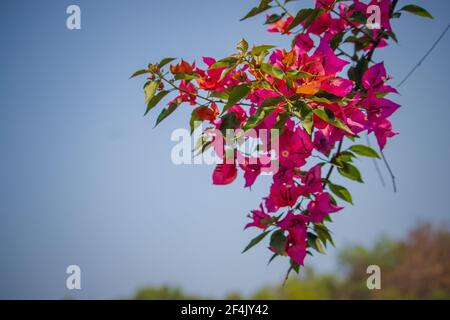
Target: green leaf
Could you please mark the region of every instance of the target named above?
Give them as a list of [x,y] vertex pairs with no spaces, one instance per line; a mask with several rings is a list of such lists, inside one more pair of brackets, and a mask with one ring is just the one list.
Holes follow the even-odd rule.
[[349,163],[342,163],[342,167],[338,167],[338,171],[341,175],[350,179],[356,181],[363,183],[363,182],[359,169],[357,168],[353,165]]
[[209,140],[209,137],[204,133],[203,133],[196,139],[194,147],[192,151],[193,152],[195,153],[194,156],[197,156],[201,154],[212,145],[212,140]]
[[144,114],[144,116],[154,107],[161,101],[161,99],[165,97],[170,91],[166,90],[162,91],[161,91],[155,96],[147,103],[147,108]]
[[221,91],[223,92],[211,92],[210,97],[213,97],[218,98],[224,100],[228,100],[229,96],[229,92],[225,91]]
[[259,235],[250,241],[250,242],[245,248],[242,252],[243,253],[247,251],[254,246],[263,240],[267,235],[271,231],[265,231]]
[[285,31],[286,33],[293,29],[297,26],[301,24],[303,20],[305,20],[309,15],[313,13],[314,9],[310,8],[305,8],[307,9],[303,9],[299,10],[291,23]]
[[313,113],[311,112],[309,115],[305,116],[301,122],[302,123],[302,127],[306,130],[309,135],[311,136],[313,128],[313,116],[312,118]]
[[322,244],[321,240],[318,237],[315,241],[316,246],[316,250],[320,253],[323,254],[325,253],[325,251]]
[[224,67],[228,67],[234,65],[238,62],[238,59],[235,57],[226,57],[216,62],[212,65],[211,65],[210,69],[220,68]]
[[299,112],[294,112],[294,115],[300,120],[303,127],[308,133],[310,135],[312,134],[313,126],[313,113],[312,108],[308,106],[305,102],[301,100],[297,100],[294,105],[294,109],[298,111]]
[[242,84],[234,87],[231,89],[229,97],[227,102],[224,106],[222,112],[222,114],[234,105],[247,96],[250,92],[250,86],[247,82],[246,84]]
[[236,129],[236,128],[239,123],[239,121],[235,113],[233,111],[222,116],[221,119],[220,131],[221,131],[224,138],[226,135],[226,130],[229,129]]
[[352,152],[348,151],[343,151],[339,153],[339,154],[335,160],[337,164],[340,164],[344,162],[352,162],[352,160],[355,156]]
[[339,46],[341,43],[343,39],[343,37],[345,33],[344,32],[340,32],[333,36],[333,37],[330,41],[330,47],[334,50],[336,50]]
[[285,75],[284,71],[280,68],[267,63],[263,63],[261,66],[261,69],[266,73],[276,78],[281,80],[283,79]]
[[284,97],[280,96],[275,96],[277,97],[272,97],[265,99],[262,103],[259,108],[264,108],[268,107],[275,106],[284,100]]
[[352,199],[352,197],[350,193],[345,187],[328,182],[328,185],[331,191],[338,197],[345,201],[351,203],[349,204],[353,204]]
[[[276,105],[281,102],[284,98],[280,96],[276,96],[278,97],[273,97],[265,99],[261,105],[256,109],[255,113],[250,116],[245,124],[244,123],[243,130],[246,131],[254,128],[257,126],[267,118],[271,114],[276,110]],[[282,122],[279,124],[282,125]]]
[[295,70],[290,70],[286,72],[287,77],[292,80],[296,80],[300,79],[313,77],[313,75],[307,72]]
[[201,121],[198,116],[197,114],[197,110],[205,107],[201,106],[194,109],[191,114],[190,122],[190,130],[191,136],[192,134],[198,125]]
[[314,224],[314,230],[317,234],[318,237],[326,247],[327,244],[327,241],[331,243],[334,247],[334,243],[330,232],[326,226],[322,223],[316,223],[318,224]]
[[257,7],[253,7],[244,17],[240,19],[242,21],[246,19],[254,16],[267,10],[271,8],[270,3],[273,0],[261,0],[259,5]]
[[144,87],[145,101],[146,104],[148,104],[152,98],[153,98],[160,83],[159,81],[148,81]]
[[274,23],[278,21],[282,18],[283,18],[284,14],[272,14],[268,16],[264,24],[270,24]]
[[243,38],[238,42],[238,43],[236,47],[236,49],[240,51],[242,53],[246,53],[248,49],[249,46],[247,41]]
[[275,111],[276,107],[264,107],[260,106],[256,111],[255,113],[250,116],[245,124],[244,123],[243,130],[246,131],[252,129],[259,125],[262,122],[271,114]]
[[305,8],[307,9],[303,9],[299,10],[291,23],[285,31],[285,33],[286,33],[293,29],[304,21],[305,21],[304,27],[306,28],[310,25],[316,20],[318,16],[322,14],[325,11],[321,8],[317,8],[315,9],[309,8]]
[[307,242],[308,246],[314,249],[320,253],[324,253],[324,250],[321,242],[319,238],[314,234],[310,232],[308,232],[307,235]]
[[333,118],[331,118],[329,113],[325,111],[328,110],[322,107],[318,107],[320,108],[315,108],[312,110],[315,115],[317,116],[321,119],[329,123],[333,123],[334,119],[334,115],[332,116]]
[[298,274],[300,270],[300,265],[296,262],[294,260],[290,259],[290,264],[292,268],[292,270],[293,270]]
[[169,107],[163,109],[159,115],[156,122],[155,127],[162,121],[166,118],[172,113],[174,112],[179,105],[178,103],[174,102],[167,106]]
[[166,58],[162,59],[158,65],[159,70],[160,69],[167,64],[175,60],[177,58]]
[[273,129],[275,129],[279,130],[280,135],[283,131],[285,127],[287,120],[289,117],[288,113],[286,112],[282,112],[278,115],[277,120],[277,121],[274,126]]
[[347,132],[351,134],[353,134],[353,133],[343,121],[335,117],[334,115],[329,109],[321,107],[317,107],[319,108],[315,108],[311,111],[321,119],[333,125],[338,128]]
[[434,18],[428,11],[423,8],[419,6],[410,4],[411,5],[405,5],[402,9],[401,7],[400,11],[405,11],[414,14],[418,16],[434,19]]
[[251,53],[254,56],[258,56],[262,53],[276,47],[277,46],[269,45],[260,45],[252,48]]
[[221,75],[219,79],[219,81],[222,81],[230,72],[236,68],[236,65],[231,65],[231,66],[222,71]]
[[280,256],[276,253],[274,253],[269,260],[267,264],[269,265],[277,256]]
[[396,35],[393,31],[385,31],[387,35],[397,43],[398,43],[398,39]]
[[139,70],[133,73],[130,77],[130,79],[143,74],[150,73],[150,70],[148,69],[142,69],[140,70]]
[[345,131],[350,134],[354,134],[354,132],[340,119],[336,118],[334,122],[333,123],[334,126],[344,131]]
[[181,73],[177,73],[174,78],[177,80],[187,80],[189,81],[198,78],[199,76],[195,74],[189,74]]
[[380,158],[380,157],[376,151],[370,147],[363,145],[359,145],[353,145],[348,149],[359,155],[374,158]]
[[285,235],[283,230],[278,230],[274,232],[273,232],[271,236],[270,245],[274,252],[282,256],[285,252],[285,246],[287,239]]

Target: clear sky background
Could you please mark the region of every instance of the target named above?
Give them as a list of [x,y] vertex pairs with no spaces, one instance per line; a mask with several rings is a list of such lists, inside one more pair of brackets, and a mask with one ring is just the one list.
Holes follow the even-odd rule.
[[[242,176],[231,186],[221,187],[211,185],[212,166],[175,166],[170,159],[172,129],[187,126],[191,106],[183,106],[157,128],[152,130],[157,112],[144,118],[142,80],[127,80],[132,72],[170,55],[200,62],[203,55],[221,57],[233,52],[236,42],[243,36],[251,43],[287,44],[289,40],[265,32],[262,17],[239,22],[240,18],[258,1],[219,0],[174,1],[130,0],[50,1],[1,0],[0,6],[0,298],[108,298],[129,296],[140,286],[165,284],[179,286],[189,292],[218,297],[235,290],[248,293],[263,285],[280,282],[289,262],[283,258],[266,267],[270,253],[263,245],[245,254],[240,253],[257,231],[243,231],[248,211],[257,207],[261,198],[267,194],[270,178],[260,178],[252,191],[244,190]],[[306,263],[321,271],[334,271],[337,252],[346,244],[355,242],[369,244],[381,234],[400,237],[420,220],[443,224],[449,219],[450,138],[450,34],[447,34],[429,58],[401,88],[401,94],[393,99],[404,106],[392,118],[395,127],[401,134],[388,142],[386,153],[398,179],[398,192],[394,194],[382,163],[387,186],[382,187],[371,160],[362,160],[360,166],[366,183],[362,185],[336,178],[336,182],[346,183],[353,194],[355,204],[335,215],[332,227],[337,249],[330,248],[325,256],[309,257]],[[437,19],[429,20],[406,14],[393,24],[401,43],[380,51],[374,58],[385,61],[394,85],[398,83],[429,48],[449,22],[450,2],[446,0],[410,0],[399,5],[412,2],[428,8]],[[82,271],[82,291],[68,291],[65,286],[66,266],[78,264]],[[82,30],[72,31],[66,29],[66,7],[78,3],[82,12]]]

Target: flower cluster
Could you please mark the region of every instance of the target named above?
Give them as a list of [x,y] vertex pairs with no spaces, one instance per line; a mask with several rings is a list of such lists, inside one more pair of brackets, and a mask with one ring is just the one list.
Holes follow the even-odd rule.
[[[170,92],[176,93],[157,118],[157,125],[184,103],[193,106],[190,122],[192,133],[200,122],[207,126],[203,133],[213,130],[226,134],[227,130],[255,131],[257,139],[261,129],[272,130],[270,135],[277,135],[279,146],[275,156],[278,164],[270,189],[257,210],[252,211],[246,228],[258,228],[263,232],[252,240],[244,252],[270,234],[270,249],[273,253],[272,259],[278,256],[289,256],[291,264],[290,270],[298,271],[310,249],[322,252],[327,243],[332,243],[330,232],[325,223],[331,221],[330,215],[342,209],[334,196],[352,204],[351,194],[346,188],[331,182],[331,173],[336,169],[342,176],[362,183],[361,174],[352,161],[360,156],[379,158],[378,152],[368,146],[355,142],[364,134],[374,134],[381,152],[389,139],[396,134],[389,118],[400,106],[385,96],[398,91],[386,83],[390,80],[383,63],[374,61],[374,51],[398,40],[391,28],[391,19],[400,17],[402,10],[424,16],[422,8],[412,5],[396,10],[397,1],[373,0],[369,3],[358,1],[317,0],[312,8],[301,9],[292,15],[280,1],[262,0],[243,19],[271,10],[282,12],[266,14],[267,31],[293,38],[289,49],[279,49],[270,45],[249,46],[243,38],[237,45],[235,54],[219,60],[209,57],[203,57],[204,68],[183,60],[173,64],[174,59],[168,58],[137,72],[133,75],[148,74],[148,80],[144,87],[148,113]],[[245,181],[245,187],[251,187],[269,164],[260,157],[273,158],[269,150],[259,154],[260,159],[239,150],[239,142],[215,144],[224,136],[216,135],[210,139],[204,139],[197,145],[201,152],[212,145],[223,160],[214,170],[212,178],[214,185],[225,185],[234,182],[241,168]],[[376,27],[366,22],[375,18]],[[168,71],[164,71],[164,66],[171,64]],[[242,161],[234,160],[237,153]],[[232,153],[231,162],[226,156]],[[379,10],[372,11],[374,4]],[[344,141],[349,145],[345,150]],[[379,16],[372,17],[373,12]]]

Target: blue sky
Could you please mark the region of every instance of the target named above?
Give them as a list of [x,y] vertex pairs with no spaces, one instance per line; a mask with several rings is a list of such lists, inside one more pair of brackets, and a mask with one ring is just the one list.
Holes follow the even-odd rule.
[[[212,166],[175,166],[170,160],[172,130],[188,125],[189,105],[181,109],[154,130],[155,114],[143,118],[144,105],[141,80],[127,79],[132,72],[164,57],[173,56],[200,61],[202,56],[222,57],[232,52],[237,41],[244,36],[250,43],[288,44],[288,40],[264,31],[262,17],[239,22],[240,18],[258,1],[227,0],[165,1],[138,0],[52,1],[5,0],[0,2],[0,66],[0,134],[1,160],[0,173],[0,298],[108,298],[129,296],[140,286],[166,284],[178,286],[190,292],[218,297],[236,289],[246,294],[263,285],[281,281],[288,261],[281,259],[266,267],[270,253],[262,246],[243,255],[239,253],[257,231],[243,231],[247,213],[258,206],[260,198],[266,195],[270,178],[260,179],[252,191],[243,190],[243,179],[239,178],[232,186],[220,187],[211,185]],[[361,161],[360,166],[366,183],[361,185],[336,178],[336,182],[346,183],[353,194],[355,204],[334,216],[333,230],[336,244],[326,255],[312,258],[307,263],[320,271],[334,271],[337,251],[346,244],[356,242],[369,244],[382,233],[399,238],[418,221],[447,222],[449,215],[448,203],[450,150],[447,140],[450,135],[450,63],[448,57],[450,39],[448,33],[429,58],[403,86],[395,100],[403,106],[392,119],[394,126],[401,134],[390,141],[385,152],[397,177],[399,192],[393,193],[384,167],[383,172],[388,183],[383,189],[370,159]],[[380,50],[375,59],[384,60],[395,85],[410,70],[437,38],[449,21],[450,2],[444,0],[410,1],[428,8],[437,19],[427,20],[406,14],[393,24],[401,44]],[[74,292],[65,288],[66,266],[78,264],[82,271],[82,290]],[[82,30],[71,31],[66,28],[66,7],[71,4],[79,4],[82,14]]]

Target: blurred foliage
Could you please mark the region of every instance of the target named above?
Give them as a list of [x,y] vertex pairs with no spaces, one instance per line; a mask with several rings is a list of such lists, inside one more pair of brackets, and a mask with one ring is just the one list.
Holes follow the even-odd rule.
[[[434,227],[428,224],[421,224],[410,232],[404,240],[397,241],[384,237],[379,239],[372,247],[368,248],[358,245],[347,246],[339,255],[340,272],[333,274],[315,274],[311,268],[303,268],[300,277],[291,277],[284,286],[264,287],[247,298],[236,292],[231,293],[224,298],[233,300],[246,299],[450,299],[450,232],[448,228],[442,227]],[[134,299],[199,299],[208,297],[192,296],[184,293],[179,289],[165,286],[157,288],[148,287],[140,290],[135,295]],[[382,286],[380,290],[369,290],[366,285],[368,275],[365,271],[369,265],[378,265],[381,269],[381,280]]]
[[193,295],[188,295],[182,292],[182,290],[177,288],[173,288],[166,286],[159,287],[147,287],[139,289],[135,295],[134,299],[139,300],[191,300],[200,299],[201,297]]

